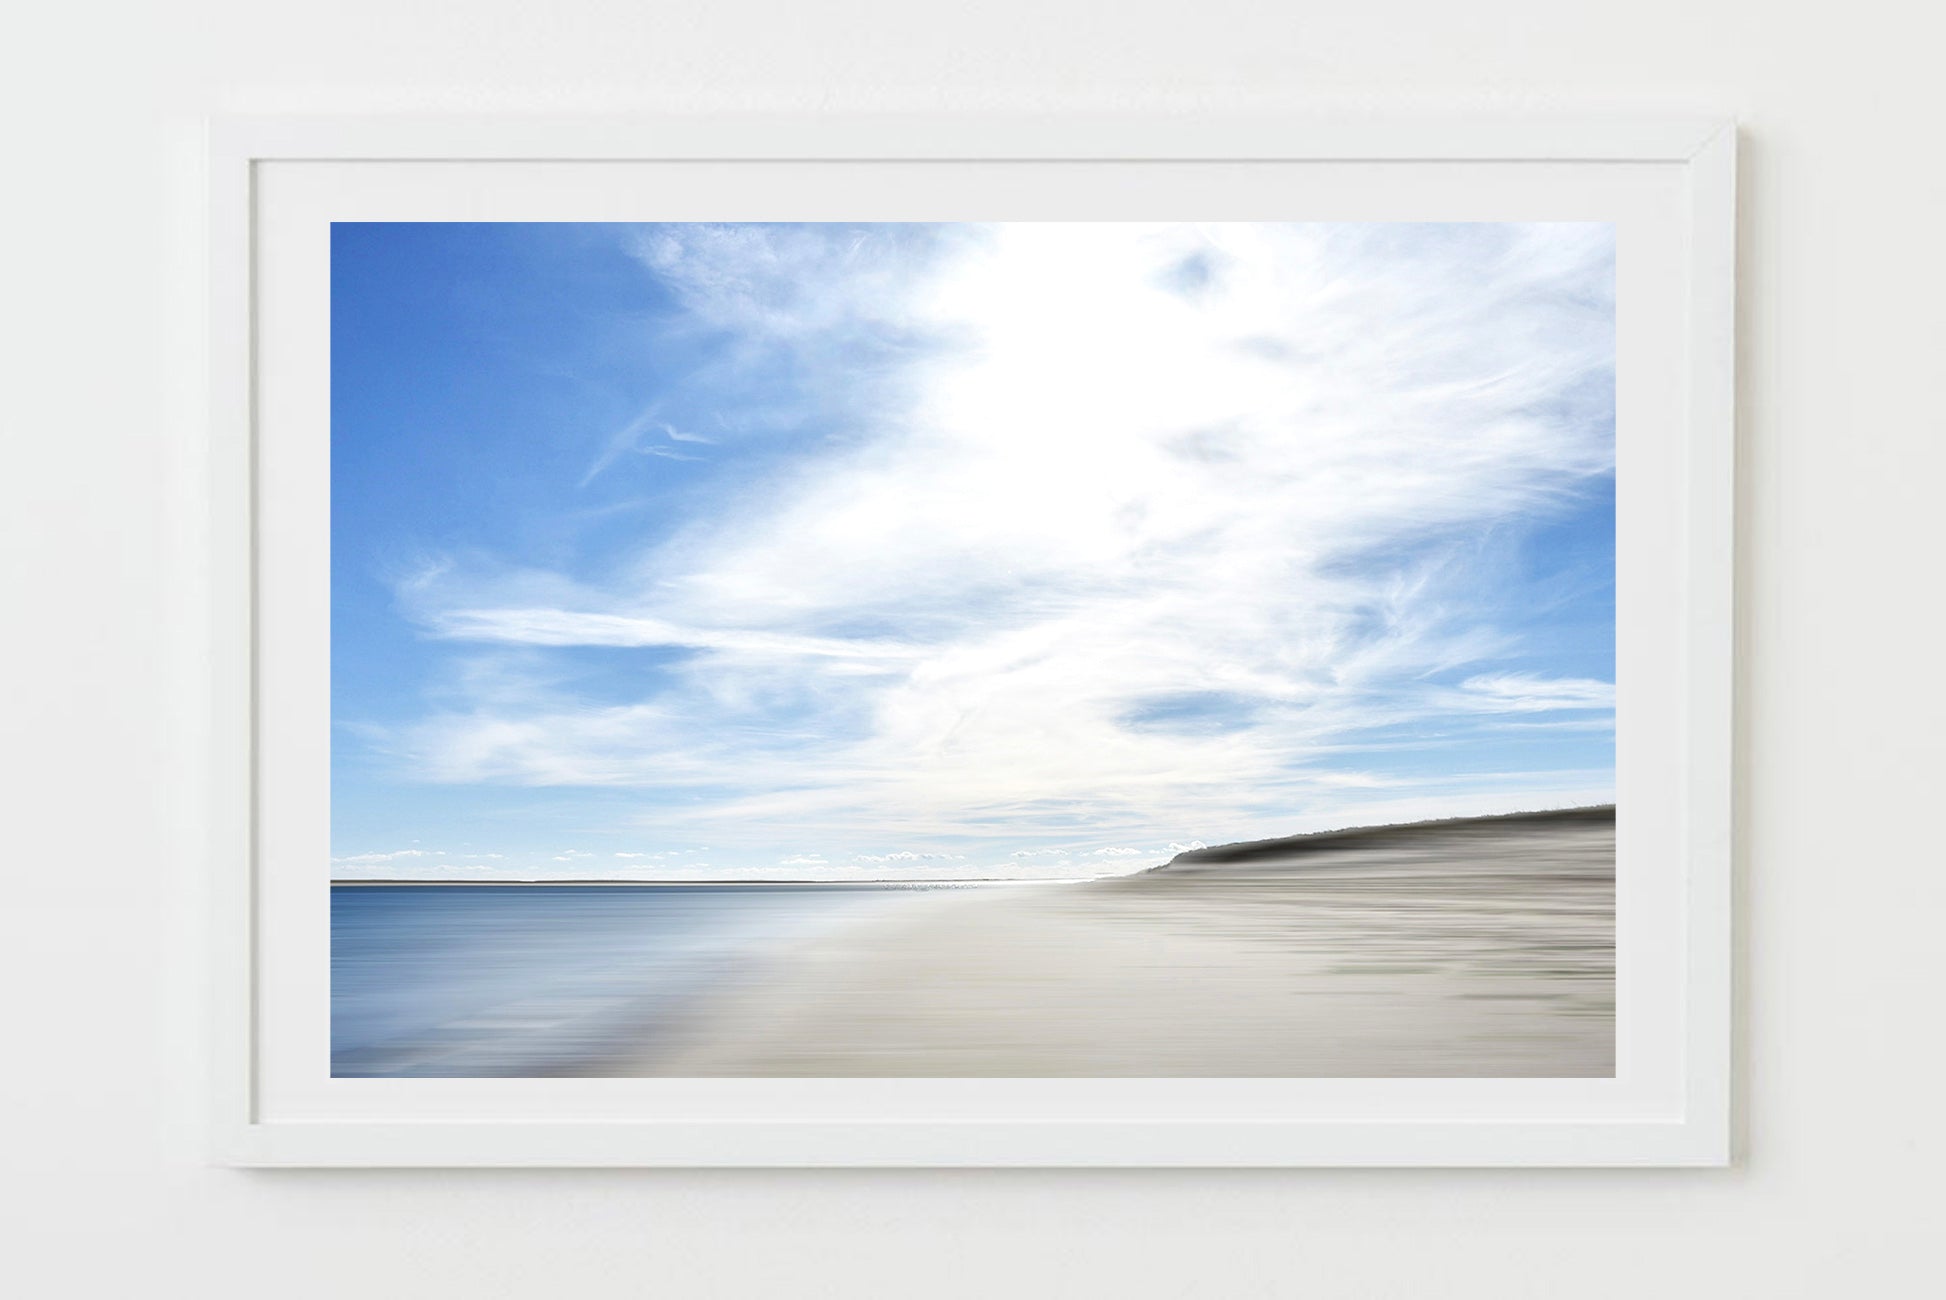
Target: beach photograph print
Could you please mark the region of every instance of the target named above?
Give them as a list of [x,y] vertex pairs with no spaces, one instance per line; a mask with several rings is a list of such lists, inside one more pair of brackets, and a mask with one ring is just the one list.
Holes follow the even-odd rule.
[[334,223],[331,235],[331,627],[330,1074],[340,1078],[806,1077],[1597,1078],[1615,1075],[1615,236],[1608,223],[607,224]]

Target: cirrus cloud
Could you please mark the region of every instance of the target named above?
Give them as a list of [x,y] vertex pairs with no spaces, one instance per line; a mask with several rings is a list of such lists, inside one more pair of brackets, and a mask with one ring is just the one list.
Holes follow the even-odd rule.
[[[724,341],[720,355],[652,409],[735,408],[757,376],[768,377],[762,455],[729,432],[694,435],[655,413],[605,438],[583,485],[649,441],[708,447],[713,462],[750,465],[591,575],[547,571],[520,554],[439,558],[398,595],[422,633],[481,654],[629,650],[658,653],[629,699],[506,685],[389,730],[401,767],[431,782],[633,789],[645,800],[637,823],[703,835],[754,861],[814,866],[807,844],[865,863],[1044,854],[1136,855],[1126,841],[1184,844],[1272,834],[1358,807],[1438,813],[1496,797],[1508,807],[1581,800],[1606,788],[1600,768],[1525,769],[1501,763],[1481,727],[1497,715],[1613,710],[1612,684],[1550,669],[1545,633],[1508,621],[1507,548],[1605,489],[1612,473],[1612,230],[1576,224],[1421,227],[1044,223],[987,227],[652,227],[631,238],[640,263],[682,304],[676,325]],[[1388,745],[1435,758],[1384,772]]]

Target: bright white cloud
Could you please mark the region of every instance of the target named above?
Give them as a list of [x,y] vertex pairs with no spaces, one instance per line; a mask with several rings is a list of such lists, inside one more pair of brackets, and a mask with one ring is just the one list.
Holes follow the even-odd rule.
[[333,864],[350,865],[370,865],[410,859],[445,856],[444,851],[428,851],[416,849],[407,849],[388,852],[371,852],[332,858]]
[[[599,704],[501,682],[394,739],[419,774],[438,781],[633,787],[659,796],[645,822],[707,834],[733,850],[930,840],[1026,843],[1013,857],[1046,852],[1050,837],[1101,857],[1138,854],[1104,841],[1273,834],[1389,779],[1342,766],[1346,737],[1434,716],[1613,708],[1608,683],[1494,670],[1435,685],[1518,647],[1478,611],[1472,539],[1557,506],[1612,470],[1610,230],[1593,226],[1411,228],[1237,225],[1042,224],[884,235],[791,227],[652,228],[636,252],[683,299],[694,327],[736,339],[721,382],[794,356],[870,392],[835,398],[846,427],[714,501],[598,585],[533,571],[428,566],[400,596],[431,635],[490,647],[657,647],[687,654],[639,701]],[[646,442],[703,443],[651,411],[609,439],[589,478]],[[1525,773],[1535,799],[1586,792],[1586,774]],[[857,863],[917,860],[934,854],[857,854]]]
[[1614,709],[1615,691],[1612,683],[1583,679],[1546,679],[1524,674],[1496,674],[1471,677],[1460,683],[1461,690],[1473,698],[1476,707],[1495,711],[1530,712],[1569,709]]

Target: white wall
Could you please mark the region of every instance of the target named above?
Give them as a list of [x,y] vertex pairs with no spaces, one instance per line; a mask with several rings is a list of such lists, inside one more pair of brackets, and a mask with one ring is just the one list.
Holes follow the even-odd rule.
[[[111,2],[21,5],[0,42],[5,152],[1,513],[4,887],[0,1269],[20,1296],[499,1295],[1916,1296],[1938,1275],[1921,1233],[1939,1219],[1939,937],[1946,919],[1946,858],[1929,832],[1945,774],[1940,479],[1946,471],[1942,225],[1940,18],[1930,5],[1780,5],[1776,0],[1167,2],[839,0],[197,2]],[[194,119],[211,109],[560,107],[943,108],[1293,107],[1342,104],[1733,111],[1745,121],[1743,578],[1743,1159],[1729,1172],[862,1173],[413,1172],[247,1173],[202,1165],[196,880],[178,755],[197,722],[184,640],[166,630],[195,594],[189,511],[200,382]]]

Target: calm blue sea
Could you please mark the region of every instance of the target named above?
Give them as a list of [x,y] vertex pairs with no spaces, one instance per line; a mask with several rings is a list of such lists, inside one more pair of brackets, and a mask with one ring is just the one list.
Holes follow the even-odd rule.
[[337,1077],[447,1077],[596,1075],[628,1072],[628,1064],[677,1032],[699,996],[760,972],[763,958],[782,944],[816,936],[915,896],[911,886],[439,885],[332,886],[332,1074]]

